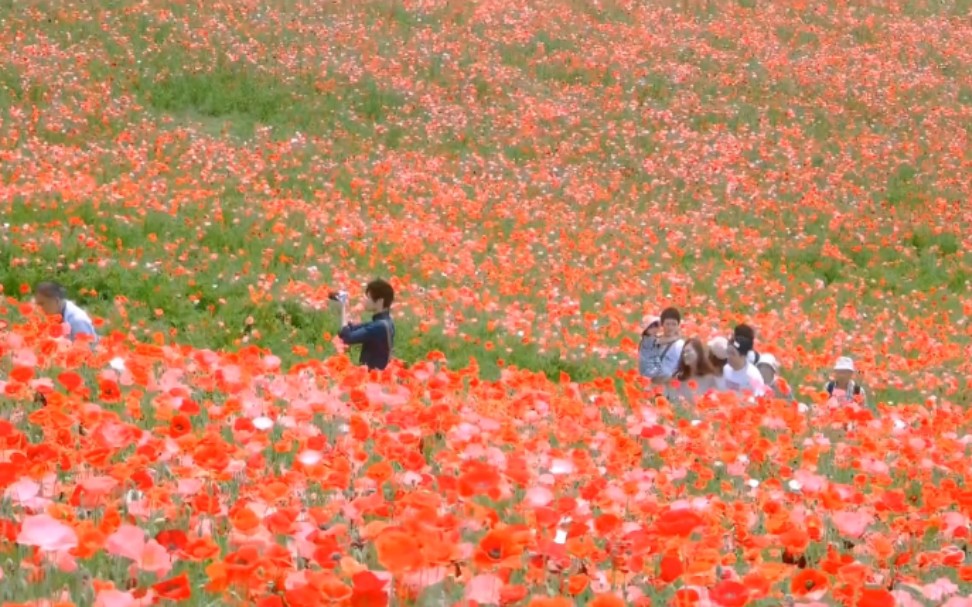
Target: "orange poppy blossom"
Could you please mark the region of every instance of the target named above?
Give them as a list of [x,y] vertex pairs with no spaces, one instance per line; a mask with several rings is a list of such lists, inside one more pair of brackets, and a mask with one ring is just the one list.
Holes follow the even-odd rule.
[[[600,567],[625,567],[624,581],[646,596],[670,596],[675,603],[743,604],[781,592],[814,598],[832,597],[878,605],[899,590],[870,591],[896,565],[899,580],[907,580],[904,536],[933,531],[952,543],[968,537],[967,515],[949,508],[963,499],[959,484],[940,483],[954,498],[929,508],[924,502],[933,494],[913,482],[897,488],[917,457],[937,457],[945,470],[959,463],[930,443],[928,426],[895,424],[885,432],[832,442],[817,457],[836,451],[875,459],[880,452],[899,454],[885,466],[829,464],[837,481],[806,465],[788,471],[781,482],[740,458],[755,429],[788,416],[789,404],[767,401],[758,411],[728,397],[688,431],[659,433],[673,448],[660,451],[640,445],[641,455],[657,458],[657,467],[629,468],[621,455],[631,449],[625,434],[605,426],[586,447],[539,449],[537,429],[522,425],[517,418],[497,415],[496,402],[460,414],[461,423],[478,428],[467,435],[459,424],[437,450],[438,471],[427,463],[398,468],[393,462],[395,432],[434,433],[434,420],[402,415],[419,407],[425,380],[404,375],[395,382],[410,395],[407,402],[367,412],[368,423],[389,459],[352,465],[352,478],[368,480],[357,497],[335,501],[329,510],[308,510],[306,500],[323,498],[319,488],[285,467],[273,475],[250,475],[246,453],[252,444],[264,452],[259,471],[288,457],[338,466],[356,446],[354,435],[339,432],[326,444],[298,433],[291,451],[282,452],[260,437],[289,414],[266,399],[248,418],[226,419],[227,428],[249,429],[229,443],[212,433],[203,439],[231,447],[220,456],[173,440],[170,426],[152,425],[156,439],[172,441],[138,462],[139,489],[100,494],[124,504],[134,524],[149,521],[167,502],[149,499],[145,490],[166,487],[179,514],[154,537],[162,550],[208,577],[205,593],[232,592],[263,601],[268,587],[289,587],[282,600],[368,601],[382,605],[396,594],[410,597],[451,577],[461,586],[470,571],[495,572],[502,581],[497,597],[531,597],[531,587],[555,576],[564,595],[599,604],[641,600],[610,593],[613,578]],[[34,545],[41,554],[56,554],[56,546],[45,544],[44,525],[28,508],[31,501],[51,499],[42,482],[46,468],[76,447],[87,468],[76,468],[71,495],[84,495],[110,485],[91,476],[107,473],[125,483],[135,472],[115,473],[124,462],[113,457],[128,447],[126,419],[115,415],[90,416],[92,432],[69,443],[33,443],[15,423],[3,428],[9,459],[31,452],[36,470],[32,476],[13,475],[4,481],[4,490],[22,510],[10,524],[7,542]],[[788,444],[820,445],[838,411],[830,411],[808,421],[794,417],[788,438],[765,443],[758,467],[776,466],[774,451]],[[588,400],[585,393],[608,397],[589,386],[576,390],[510,373],[502,385],[508,391],[536,394],[538,389],[558,409]],[[72,558],[84,560],[113,547],[104,541],[122,522],[100,531],[85,522],[61,518],[57,532],[76,545]],[[684,482],[701,457],[713,457],[713,468],[735,468],[736,481],[711,477],[719,493]],[[948,545],[921,552],[915,564],[952,567],[961,582],[965,566]],[[577,444],[591,429],[559,422],[542,429],[563,444]],[[65,392],[61,416],[33,417],[40,428],[70,426],[75,395]],[[884,412],[902,421],[925,419],[925,407],[901,405]],[[158,595],[184,596],[186,588],[178,575],[149,589]],[[498,502],[458,490],[463,482],[487,486],[500,490]],[[332,572],[329,577],[292,577],[302,559]],[[736,551],[732,563],[746,574],[737,579],[718,579],[727,551]],[[175,466],[160,457],[172,449],[199,454],[192,464]],[[674,428],[675,418],[662,416],[646,401],[637,415],[654,415],[653,427]],[[504,522],[503,495],[526,517],[526,525]],[[284,383],[310,390],[320,389],[299,373],[282,375]],[[513,574],[534,568],[528,587],[513,583]],[[805,556],[796,564],[765,562],[766,557],[782,559],[785,553]],[[209,360],[211,374],[235,360],[218,356]],[[373,481],[379,480],[398,497],[387,502]],[[633,420],[626,432],[645,441],[643,427]],[[244,386],[235,394],[250,402],[262,398]],[[474,399],[494,388],[484,383],[467,393]],[[44,360],[35,367],[39,375],[58,367]],[[70,515],[84,500],[76,500],[56,516]],[[679,579],[691,582],[693,590],[670,588]],[[344,555],[356,555],[359,565],[344,565]],[[193,379],[181,379],[183,390],[194,391]],[[95,461],[85,455],[92,450],[106,453]],[[231,546],[221,549],[219,537],[230,537]],[[705,444],[720,446],[715,455],[705,451]],[[493,447],[499,435],[508,449]],[[882,416],[868,423],[883,429]],[[731,428],[720,423],[721,417],[736,422]],[[808,532],[822,524],[828,532]],[[136,443],[148,436],[135,431]],[[921,440],[925,454],[913,448]]]
[[[0,593],[10,605],[67,605],[81,596],[103,607],[170,601],[270,607],[428,603],[522,605],[963,605],[971,603],[969,444],[970,195],[968,140],[972,30],[960,3],[861,4],[638,2],[321,3],[299,0],[245,7],[229,2],[134,4],[63,3],[46,12],[33,3],[12,3],[2,21],[0,220]],[[670,304],[684,311],[684,335],[713,337],[743,319],[759,329],[759,348],[784,362],[783,387],[797,402],[711,394],[686,407],[638,379],[633,355],[642,317]],[[343,355],[321,311],[333,286],[352,287],[378,273],[396,284],[397,360],[386,372],[368,372]],[[57,274],[95,317],[99,345],[65,339],[68,325],[28,304],[34,280]],[[868,407],[836,404],[823,393],[823,370],[844,353],[855,358],[870,396]]]

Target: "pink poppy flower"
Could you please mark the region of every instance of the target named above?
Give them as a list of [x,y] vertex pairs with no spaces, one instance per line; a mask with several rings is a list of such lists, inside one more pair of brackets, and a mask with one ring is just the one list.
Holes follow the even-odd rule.
[[69,550],[78,546],[78,538],[73,528],[45,514],[25,518],[17,539],[18,544],[36,547],[42,551],[51,552]]

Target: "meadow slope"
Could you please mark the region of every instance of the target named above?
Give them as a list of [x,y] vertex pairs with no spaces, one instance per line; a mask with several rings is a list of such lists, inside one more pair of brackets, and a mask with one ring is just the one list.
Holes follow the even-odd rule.
[[[739,0],[395,2],[105,0],[101,3],[0,1],[0,333],[0,489],[1,601],[61,600],[112,607],[181,597],[191,604],[383,604],[394,601],[612,605],[616,600],[776,605],[783,595],[854,605],[971,603],[972,562],[966,554],[971,330],[972,226],[972,7],[968,0],[856,3]],[[714,399],[690,411],[648,396],[633,375],[635,342],[643,318],[669,304],[683,309],[686,333],[709,337],[744,319],[759,328],[759,350],[777,354],[805,406]],[[390,278],[397,288],[398,356],[409,366],[369,377],[348,364],[333,342],[336,318],[323,301],[330,288],[356,290],[374,275]],[[45,276],[60,279],[99,320],[105,343],[95,355],[57,343],[56,331],[21,304],[30,285]],[[877,403],[872,411],[833,410],[819,400],[826,369],[839,353],[854,356]]]

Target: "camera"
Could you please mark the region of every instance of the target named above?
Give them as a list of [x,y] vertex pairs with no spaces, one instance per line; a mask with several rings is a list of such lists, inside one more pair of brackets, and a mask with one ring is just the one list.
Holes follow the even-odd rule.
[[328,299],[332,301],[339,302],[343,304],[346,304],[348,300],[348,293],[345,291],[339,291],[337,292],[332,292],[328,295]]

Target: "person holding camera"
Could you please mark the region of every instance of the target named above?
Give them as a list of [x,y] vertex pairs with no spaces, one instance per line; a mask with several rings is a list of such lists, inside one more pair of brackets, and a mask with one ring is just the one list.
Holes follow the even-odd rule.
[[346,346],[361,345],[359,363],[369,369],[384,370],[391,360],[395,336],[395,326],[391,318],[390,309],[394,299],[394,289],[388,282],[376,278],[365,287],[365,311],[372,314],[371,321],[359,324],[353,324],[348,321],[348,294],[344,292],[330,294],[330,299],[340,304],[341,316],[341,329],[338,336]]

